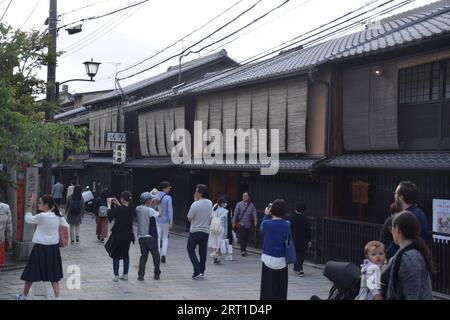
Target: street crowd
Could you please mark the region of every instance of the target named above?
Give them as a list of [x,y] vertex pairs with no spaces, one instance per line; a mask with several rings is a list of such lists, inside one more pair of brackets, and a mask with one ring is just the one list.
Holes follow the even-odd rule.
[[[360,282],[354,300],[427,300],[432,299],[431,278],[433,270],[428,223],[425,215],[417,205],[418,192],[415,184],[405,180],[399,184],[394,192],[394,200],[379,239],[373,239],[363,248],[365,257],[361,267]],[[150,254],[153,261],[153,278],[159,281],[161,273],[161,263],[166,263],[169,241],[169,232],[173,226],[173,209],[170,182],[162,181],[157,188],[142,193],[136,207],[130,191],[123,191],[119,199],[111,197],[108,190],[103,190],[95,200],[92,208],[96,221],[96,236],[98,241],[105,242],[106,253],[113,259],[113,282],[128,281],[130,263],[129,252],[131,243],[138,241],[141,253],[137,278],[140,282],[144,280],[147,261]],[[80,186],[68,186],[64,215],[59,211],[64,187],[59,181],[53,187],[52,195],[43,195],[38,198],[34,193],[29,200],[25,218],[26,223],[37,225],[33,238],[34,245],[30,257],[21,277],[25,283],[23,292],[17,295],[17,300],[27,300],[32,283],[40,281],[51,282],[56,299],[60,299],[59,283],[63,276],[60,248],[69,245],[77,245],[80,241],[79,231],[86,209],[84,195]],[[258,228],[257,212],[248,191],[243,193],[242,200],[233,208],[228,207],[229,199],[224,195],[214,205],[209,198],[207,185],[199,184],[195,189],[193,200],[187,215],[190,226],[187,250],[193,269],[192,280],[206,280],[205,272],[209,246],[214,264],[221,264],[223,258],[233,262],[233,244],[238,238],[242,257],[246,257],[251,227]],[[288,267],[291,263],[297,276],[304,277],[303,264],[306,251],[311,247],[311,234],[305,204],[296,203],[294,214],[288,215],[288,206],[285,200],[277,199],[267,205],[264,218],[259,227],[263,235],[262,265],[260,291],[260,300],[286,300],[288,288]],[[3,262],[5,248],[11,247],[12,234],[11,215],[8,205],[0,202],[0,266]],[[38,213],[31,213],[37,200]],[[133,233],[133,225],[137,222],[137,234]],[[121,260],[123,264],[123,273],[119,274]],[[110,234],[107,227],[113,222]]]

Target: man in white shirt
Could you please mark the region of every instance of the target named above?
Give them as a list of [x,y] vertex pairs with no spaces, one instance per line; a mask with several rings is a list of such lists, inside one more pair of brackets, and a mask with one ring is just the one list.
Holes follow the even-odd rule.
[[139,265],[138,280],[143,282],[145,273],[145,268],[149,252],[152,254],[154,266],[154,279],[159,280],[161,271],[160,270],[160,257],[158,247],[158,236],[156,222],[156,218],[161,216],[161,211],[159,206],[157,211],[150,207],[154,204],[159,204],[159,200],[157,198],[153,198],[149,192],[144,192],[141,196],[141,205],[136,208],[137,221],[138,225],[138,236],[141,254]]

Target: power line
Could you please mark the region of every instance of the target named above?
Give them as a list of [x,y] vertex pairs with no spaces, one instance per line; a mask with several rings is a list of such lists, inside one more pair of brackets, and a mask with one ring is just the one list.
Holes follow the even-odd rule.
[[186,35],[172,44],[168,46],[146,58],[137,63],[133,64],[133,65],[119,71],[120,74],[120,72],[124,72],[133,68],[153,58],[169,49],[173,47],[180,42],[184,41],[188,37],[202,29],[209,24],[220,17],[243,1],[244,0],[239,0],[220,14],[211,19],[207,22],[198,28],[191,32]]
[[258,1],[229,21],[225,24],[218,28],[214,31],[208,35],[198,41],[194,44],[183,50],[180,54],[176,54],[171,56],[170,57],[165,59],[161,62],[155,65],[145,69],[126,77],[122,78],[118,78],[118,80],[122,80],[130,78],[147,71],[161,64],[170,60],[183,54],[200,43],[209,38],[215,34],[228,26],[253,9],[260,3],[264,0],[258,0]]
[[84,44],[94,37],[102,32],[115,23],[119,19],[127,14],[127,11],[123,11],[125,12],[118,13],[98,28],[93,32],[64,48],[63,51],[71,51]]
[[23,23],[19,28],[20,31],[23,27],[28,21],[33,14],[39,4],[41,0],[38,0],[28,16],[27,17],[25,21]]
[[84,18],[74,22],[66,24],[62,26],[58,27],[58,30],[66,27],[73,24],[81,22],[85,22],[105,17],[116,13],[133,7],[137,6],[146,2],[151,1],[149,0],[143,0],[139,2],[131,4],[126,6],[112,11],[101,15]]
[[99,4],[111,1],[112,0],[105,0],[103,1],[99,1],[92,4],[88,5],[78,8],[72,10],[61,14],[58,16],[60,17],[64,16],[68,14],[82,10]]
[[185,54],[184,53],[183,57],[187,56],[191,53],[199,53],[205,49],[213,45],[221,42],[225,40],[239,32],[245,29],[251,25],[262,19],[271,13],[277,10],[288,3],[291,0],[285,0],[285,1],[276,7],[270,10],[264,14],[255,19],[246,25],[231,33],[214,42],[204,46],[201,48],[197,50],[191,50]]
[[0,19],[0,23],[1,22],[8,10],[13,0],[10,0],[3,14]]
[[127,16],[126,16],[121,20],[114,24],[107,30],[102,34],[100,34],[96,37],[81,47],[75,50],[68,53],[65,57],[66,57],[81,50],[87,46],[101,38],[117,27],[132,16],[133,15],[139,11],[140,7],[138,7]]

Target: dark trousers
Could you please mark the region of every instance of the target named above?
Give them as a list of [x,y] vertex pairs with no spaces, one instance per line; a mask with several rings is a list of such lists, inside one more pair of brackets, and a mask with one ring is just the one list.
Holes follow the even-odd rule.
[[303,266],[305,254],[307,249],[305,248],[300,247],[296,247],[296,251],[297,261],[294,265],[294,271],[303,271]]
[[59,207],[61,203],[61,198],[54,198],[54,201]]
[[239,240],[241,252],[242,252],[246,251],[249,240],[250,234],[250,228],[245,228],[241,227],[239,230]]
[[144,277],[145,273],[145,267],[148,259],[149,251],[151,254],[153,259],[154,269],[154,274],[157,275],[161,274],[160,267],[160,257],[158,247],[158,242],[156,238],[152,237],[139,238],[139,242],[141,253],[139,264],[139,268],[138,275],[140,277]]
[[[205,268],[207,256],[207,248],[209,235],[203,232],[196,232],[194,233],[190,233],[187,244],[187,249],[194,271],[194,276],[205,273]],[[199,247],[200,262],[198,258],[195,251],[197,246]]]
[[287,267],[279,270],[275,270],[268,268],[263,262],[262,270],[260,300],[287,300],[288,284],[288,271]]

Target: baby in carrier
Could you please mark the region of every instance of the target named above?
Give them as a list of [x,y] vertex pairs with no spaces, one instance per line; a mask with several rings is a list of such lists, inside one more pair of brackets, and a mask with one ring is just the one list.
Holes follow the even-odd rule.
[[366,244],[364,251],[365,257],[366,258],[361,266],[361,279],[360,290],[358,296],[354,299],[359,300],[370,300],[379,299],[382,297],[381,278],[381,273],[383,270],[386,262],[385,253],[385,249],[384,244],[378,241],[371,241]]

